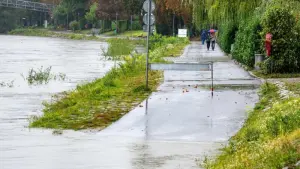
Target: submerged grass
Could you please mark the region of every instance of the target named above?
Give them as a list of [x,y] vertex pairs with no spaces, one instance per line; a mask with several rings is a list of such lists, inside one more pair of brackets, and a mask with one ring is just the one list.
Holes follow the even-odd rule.
[[50,80],[59,80],[64,81],[66,79],[66,75],[62,73],[60,73],[56,75],[51,73],[52,66],[51,68],[51,66],[44,69],[42,65],[41,68],[36,69],[38,70],[32,69],[34,68],[29,69],[28,74],[25,78],[23,74],[22,73],[22,77],[29,83],[27,84],[32,85],[45,84],[49,83]]
[[[145,55],[138,55],[134,56],[122,56],[125,63],[119,65],[114,68],[102,78],[86,84],[78,86],[76,89],[54,96],[51,102],[44,102],[44,115],[40,117],[33,117],[31,120],[30,127],[36,127],[60,129],[72,129],[77,130],[90,128],[101,129],[106,127],[121,118],[125,114],[138,105],[156,89],[161,81],[162,72],[156,71],[150,71],[149,76],[149,88],[145,88]],[[117,56],[124,54],[127,55],[129,51],[126,49],[132,49],[132,47],[121,47],[120,43],[132,43],[128,46],[137,44],[137,41],[115,40],[108,41],[111,47],[125,49],[121,50],[110,49],[110,54]],[[164,52],[159,55],[155,54],[156,59],[165,57]],[[156,47],[162,50],[164,46],[170,44],[168,43],[164,43]],[[176,45],[183,42],[179,40],[172,44]],[[150,58],[154,58],[154,53],[150,51]]]
[[282,168],[285,166],[291,166],[300,160],[300,98],[292,98],[281,100],[278,93],[278,89],[275,85],[266,83],[260,88],[260,100],[253,111],[250,113],[249,117],[241,130],[234,136],[230,140],[228,145],[223,149],[221,154],[214,160],[206,160],[203,165],[207,169],[255,169],[277,169]]

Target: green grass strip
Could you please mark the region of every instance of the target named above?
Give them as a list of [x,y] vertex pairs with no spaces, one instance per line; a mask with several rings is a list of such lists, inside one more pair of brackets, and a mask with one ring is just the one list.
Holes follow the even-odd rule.
[[150,93],[156,89],[160,82],[161,73],[156,71],[151,71],[149,75],[149,83],[150,89],[146,89],[144,85],[145,83],[145,67],[141,65],[134,66],[127,64],[121,66],[121,68],[111,70],[105,77],[84,85],[78,86],[75,90],[63,93],[63,94],[55,96],[53,101],[49,103],[44,103],[45,108],[44,111],[44,116],[33,118],[30,127],[36,127],[60,129],[72,129],[77,130],[91,128],[104,128],[117,120],[132,109],[140,104],[144,99],[148,97]]

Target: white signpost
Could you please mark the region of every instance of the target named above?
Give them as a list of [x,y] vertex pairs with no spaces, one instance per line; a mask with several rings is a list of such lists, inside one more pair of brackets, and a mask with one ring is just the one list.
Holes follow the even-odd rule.
[[178,29],[178,37],[187,37],[187,29]]

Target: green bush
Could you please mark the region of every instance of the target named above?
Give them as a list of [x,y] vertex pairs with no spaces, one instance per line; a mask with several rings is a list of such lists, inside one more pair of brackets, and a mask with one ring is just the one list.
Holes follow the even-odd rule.
[[263,69],[265,73],[284,73],[299,72],[300,63],[299,60],[300,56],[297,52],[298,43],[297,38],[297,32],[295,31],[296,23],[295,18],[289,10],[285,8],[276,7],[272,7],[267,10],[264,16],[262,22],[263,30],[261,33],[262,38],[265,39],[265,35],[269,32],[273,35],[272,42],[272,50],[271,55],[264,63]]
[[71,21],[69,24],[69,27],[74,31],[79,29],[79,22],[75,21]]
[[133,21],[132,24],[132,30],[142,30],[142,23],[141,25],[140,21]]
[[85,18],[81,18],[79,21],[79,29],[83,30],[84,28],[85,30],[85,26],[87,22]]
[[223,24],[220,27],[218,35],[218,41],[220,46],[223,50],[224,52],[229,53],[230,53],[231,49],[231,45],[234,44],[235,40],[235,35],[238,29],[236,25],[232,22],[227,22]]
[[258,17],[253,17],[240,24],[238,32],[237,32],[233,50],[232,53],[233,58],[237,60],[237,61],[246,65],[250,67],[254,67],[255,57],[255,52],[261,51],[260,50],[260,39],[259,32],[261,31],[260,20]]

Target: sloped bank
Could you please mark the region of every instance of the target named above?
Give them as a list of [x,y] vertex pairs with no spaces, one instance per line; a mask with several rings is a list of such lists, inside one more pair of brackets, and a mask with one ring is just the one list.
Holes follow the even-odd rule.
[[[156,89],[161,81],[161,72],[157,71],[150,71],[149,78],[149,89],[145,87],[145,55],[136,55],[133,57],[124,57],[124,63],[113,69],[104,77],[93,82],[80,86],[75,89],[53,97],[52,102],[44,103],[44,115],[40,117],[33,117],[30,126],[31,127],[61,129],[70,129],[77,130],[90,128],[95,129],[101,129],[106,127],[115,121],[119,119],[125,114],[138,105],[146,98],[150,95],[152,91]],[[190,42],[186,39],[170,37],[153,36],[157,40],[151,45],[150,57],[151,61],[163,61],[163,57],[177,54],[173,53],[175,48],[180,48],[182,52],[185,45],[186,45]],[[112,40],[110,45],[116,46],[108,49],[108,52],[119,53],[122,48],[135,43],[134,41],[126,40]],[[126,48],[123,50],[129,52]]]
[[300,97],[283,97],[277,85],[266,83],[261,86],[260,93],[260,100],[253,111],[250,114],[242,129],[234,136],[230,140],[228,145],[223,149],[221,154],[212,160],[208,159],[204,160],[203,167],[209,169],[258,169],[280,169],[286,166],[290,166],[292,168],[297,168],[294,166],[300,159]]
[[100,41],[104,41],[104,39],[96,36],[92,36],[83,34],[73,33],[62,33],[51,31],[47,29],[43,29],[23,28],[19,28],[21,29],[16,29],[9,32],[8,34],[11,35],[16,35],[29,36],[48,37],[57,38],[61,38],[75,40],[89,40]]

